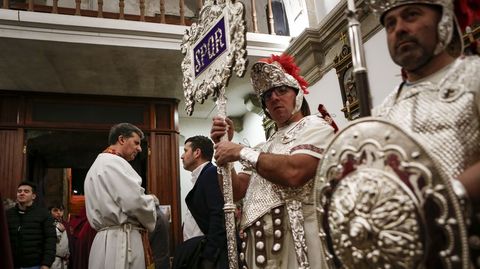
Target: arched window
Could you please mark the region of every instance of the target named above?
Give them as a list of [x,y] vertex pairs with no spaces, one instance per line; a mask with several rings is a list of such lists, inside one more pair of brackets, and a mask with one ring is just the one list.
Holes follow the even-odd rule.
[[[272,10],[274,22],[274,27],[275,33],[276,35],[289,36],[290,34],[287,17],[286,15],[285,8],[284,4],[282,0],[272,0]],[[268,3],[265,8],[267,20],[268,20]],[[269,30],[269,34],[272,34],[270,30],[270,27]]]

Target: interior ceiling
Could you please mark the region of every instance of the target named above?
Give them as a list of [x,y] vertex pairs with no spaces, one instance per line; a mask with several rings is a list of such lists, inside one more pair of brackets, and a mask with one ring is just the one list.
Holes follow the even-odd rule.
[[[186,117],[182,83],[183,78],[180,65],[184,57],[179,50],[175,50],[113,46],[45,41],[24,39],[0,38],[0,89],[9,90],[86,94],[170,98],[180,99],[179,108],[180,117]],[[244,103],[244,99],[252,89],[247,78],[238,78],[233,74],[227,89],[227,96],[229,100],[228,115],[238,117],[247,112]],[[196,104],[193,117],[202,118],[210,118],[215,112],[215,106],[212,100],[208,100],[203,104]]]

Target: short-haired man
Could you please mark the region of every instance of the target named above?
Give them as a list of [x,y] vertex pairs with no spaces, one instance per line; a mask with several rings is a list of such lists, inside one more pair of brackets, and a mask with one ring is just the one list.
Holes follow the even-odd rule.
[[133,160],[141,150],[141,141],[144,137],[143,132],[137,127],[129,123],[120,123],[111,128],[109,136],[109,146],[103,153],[99,154],[87,173],[84,185],[86,210],[89,223],[97,232],[90,252],[89,263],[89,269],[124,268],[146,268],[146,263],[153,257],[146,258],[144,246],[148,246],[146,231],[154,231],[156,219],[155,205],[159,201],[154,195],[146,195],[144,190],[141,186],[142,179],[128,162]]
[[271,58],[263,59],[252,66],[251,77],[254,90],[261,102],[266,115],[275,122],[277,130],[265,143],[253,148],[226,141],[220,142],[220,138],[227,132],[230,141],[233,135],[233,122],[228,119],[214,118],[210,136],[216,143],[215,157],[218,165],[224,165],[228,162],[240,161],[244,166],[244,170],[239,173],[232,171],[232,184],[235,200],[243,198],[241,228],[244,232],[240,260],[247,263],[248,268],[322,268],[325,264],[325,259],[318,250],[322,247],[320,242],[313,201],[313,180],[319,161],[323,157],[323,152],[334,135],[334,129],[319,115],[311,115],[304,96],[308,84],[299,74],[299,69],[295,64],[293,58],[287,55],[273,56]]
[[14,260],[14,267],[16,268],[49,269],[55,258],[55,249],[56,239],[55,228],[53,224],[53,220],[47,209],[39,206],[34,203],[36,196],[36,183],[24,181],[19,184],[17,190],[17,202],[16,206],[7,210],[7,217],[11,247]]
[[[406,74],[406,80],[373,113],[394,123],[418,140],[438,163],[443,173],[450,178],[457,196],[465,197],[467,192],[474,203],[480,203],[480,58],[476,56],[461,56],[463,45],[461,34],[454,11],[453,0],[396,0],[387,2],[381,1],[371,1],[371,6],[380,16],[381,23],[385,26],[389,51],[394,62],[403,68]],[[478,255],[478,246],[472,249],[472,257]],[[480,268],[480,262],[477,258],[473,263]],[[472,224],[471,229],[479,229],[478,224]],[[471,243],[479,240],[468,240]]]
[[476,56],[461,56],[463,44],[459,27],[454,13],[452,0],[399,0],[380,5],[370,4],[380,16],[381,23],[385,26],[389,51],[393,61],[405,70],[407,79],[396,91],[386,98],[382,105],[375,109],[374,114],[394,122],[420,142],[439,163],[444,173],[454,181],[454,187],[462,188],[456,178],[467,184],[466,191],[470,193],[472,198],[480,199],[480,173],[476,172],[476,179],[464,177],[463,172],[470,167],[480,167],[480,58]]
[[[194,136],[187,139],[184,146],[184,152],[181,157],[184,169],[192,172],[192,179],[193,187],[187,195],[185,201],[188,208],[183,227],[184,243],[177,248],[174,263],[174,268],[192,268],[198,266],[205,269],[212,268],[223,269],[228,267],[227,250],[227,246],[223,208],[224,202],[223,197],[218,180],[217,167],[211,163],[214,151],[213,146],[213,142],[208,138],[204,136]],[[198,244],[203,244],[201,248],[200,256],[198,260],[199,264],[192,264],[192,259],[195,260],[193,253]]]

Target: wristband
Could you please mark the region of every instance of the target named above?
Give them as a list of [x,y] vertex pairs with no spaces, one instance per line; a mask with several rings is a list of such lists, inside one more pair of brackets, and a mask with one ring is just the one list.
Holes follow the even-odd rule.
[[240,152],[240,162],[244,167],[252,169],[256,169],[256,167],[259,157],[260,153],[251,148],[247,147],[243,147]]

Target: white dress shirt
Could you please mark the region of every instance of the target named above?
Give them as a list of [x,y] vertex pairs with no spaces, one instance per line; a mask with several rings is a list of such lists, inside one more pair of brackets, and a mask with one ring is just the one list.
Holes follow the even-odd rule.
[[[183,235],[184,241],[185,241],[193,237],[200,236],[204,235],[187,207],[185,215],[185,218],[183,228]],[[192,177],[191,181],[193,185],[191,186],[194,186],[202,169],[210,162],[205,162],[192,171]]]

